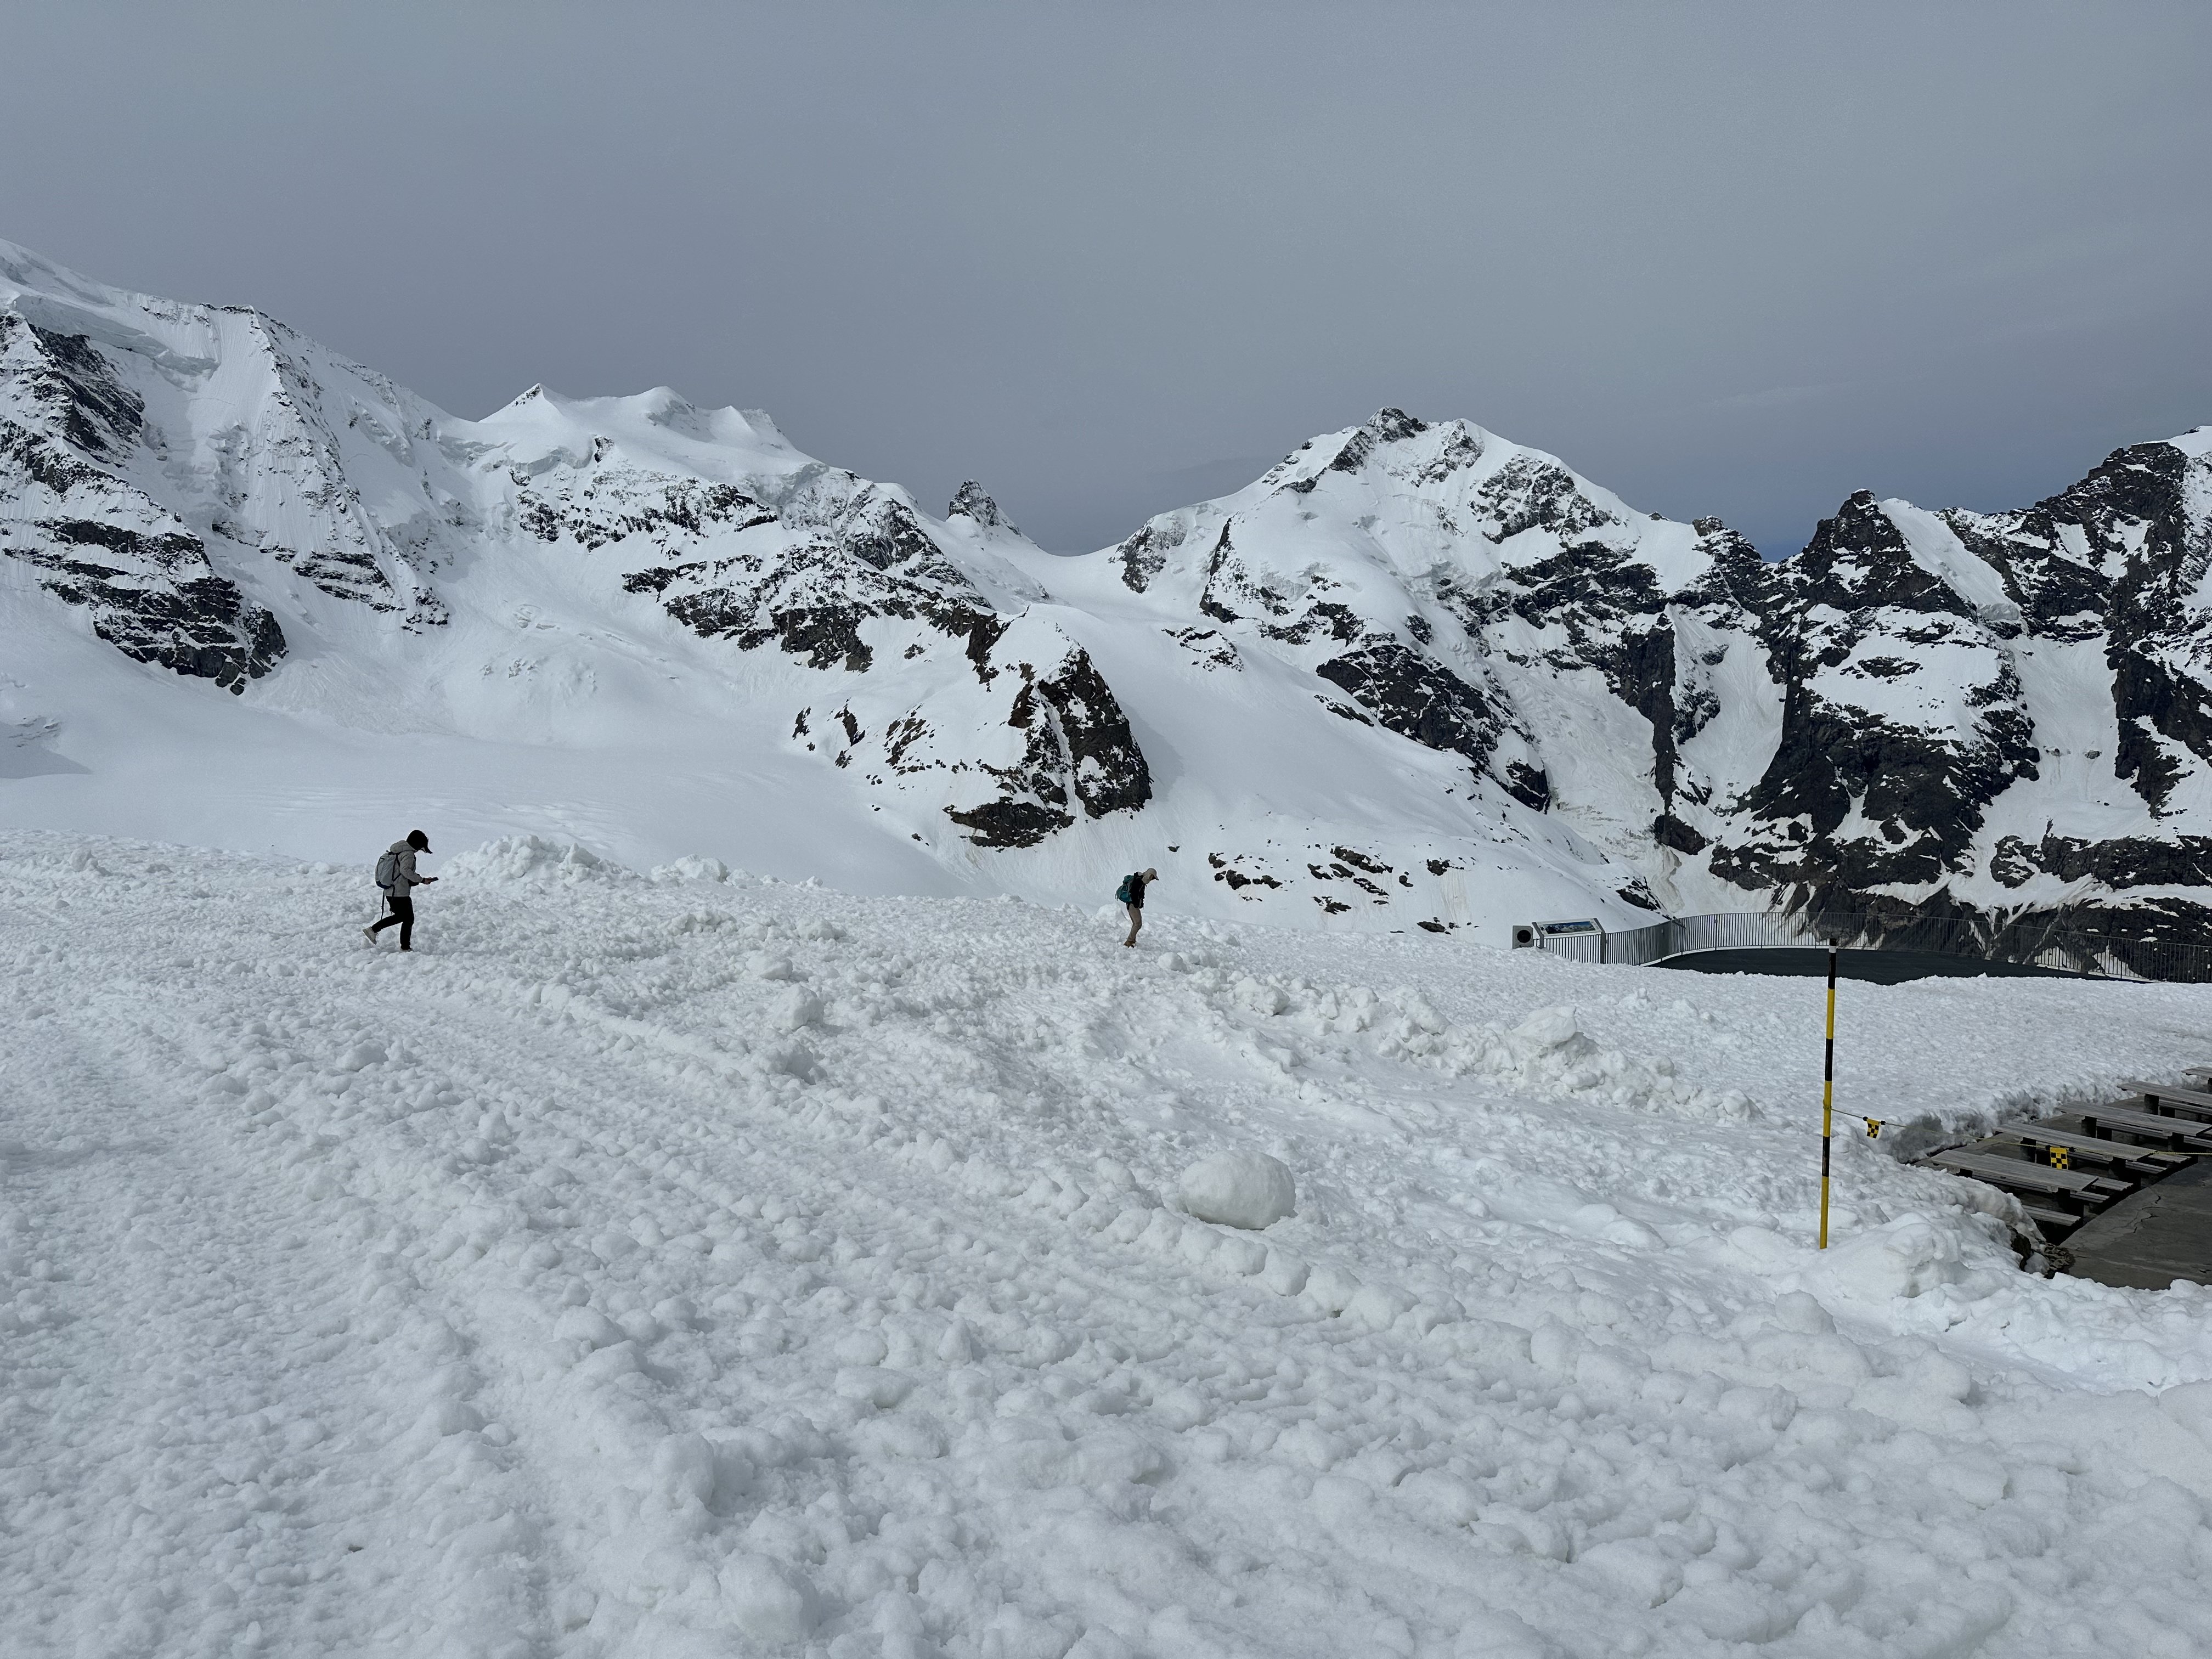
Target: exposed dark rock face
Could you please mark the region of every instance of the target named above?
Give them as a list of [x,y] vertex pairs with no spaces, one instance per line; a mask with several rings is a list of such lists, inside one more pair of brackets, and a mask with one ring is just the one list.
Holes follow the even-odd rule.
[[[1086,652],[1052,625],[985,612],[963,642],[957,656],[942,655],[915,690],[904,678],[875,687],[872,672],[842,705],[827,713],[810,707],[797,718],[794,739],[817,750],[827,741],[833,762],[872,786],[950,800],[940,808],[978,848],[1029,847],[1079,821],[1139,810],[1152,799],[1152,774],[1124,713]],[[963,672],[955,679],[943,672],[956,661]]]
[[966,517],[986,529],[997,529],[1018,535],[1019,531],[1004,514],[994,499],[975,480],[963,482],[956,491],[946,510],[946,518]]
[[1501,543],[1535,528],[1548,531],[1565,541],[1615,521],[1612,514],[1584,496],[1572,472],[1547,458],[1523,456],[1513,459],[1480,488],[1476,501],[1488,516],[1478,527],[1486,538]]
[[234,584],[212,572],[201,542],[188,534],[140,535],[94,520],[49,520],[34,524],[43,540],[27,546],[0,531],[0,550],[41,570],[40,585],[50,595],[87,611],[94,634],[136,660],[154,663],[184,676],[208,678],[234,692],[274,667],[286,650],[282,629],[269,611],[246,605]]
[[1479,769],[1486,764],[1503,723],[1471,686],[1399,641],[1378,638],[1358,649],[1322,663],[1314,672],[1346,691],[1384,726],[1428,747],[1461,753]]
[[[1987,807],[2017,779],[2036,777],[2039,755],[2013,663],[1960,594],[1913,556],[1896,521],[1863,491],[1820,526],[1805,551],[1787,568],[1780,611],[1767,620],[1780,645],[1784,678],[1781,738],[1764,774],[1746,796],[1736,843],[1715,855],[1713,868],[1744,885],[1771,889],[1930,884],[1972,868],[1971,851]],[[1946,689],[1957,696],[1956,718],[1937,724],[1893,716],[1887,686],[1933,652],[1949,665]],[[1856,812],[1863,828],[1846,833],[1845,819]]]
[[285,653],[285,638],[274,616],[246,600],[238,586],[212,568],[204,540],[121,476],[100,464],[124,460],[142,433],[143,405],[88,339],[33,327],[9,314],[0,315],[0,495],[12,501],[15,512],[0,522],[0,552],[34,569],[46,593],[86,613],[94,634],[131,658],[240,691],[248,681],[268,672]]
[[553,495],[538,494],[526,479],[518,478],[517,514],[524,527],[541,540],[551,542],[566,536],[590,551],[638,536],[667,543],[681,533],[694,537],[720,531],[737,532],[779,521],[777,514],[734,486],[655,474],[626,465],[599,471],[585,489]]
[[1172,520],[1149,524],[1118,546],[1110,556],[1119,564],[1124,582],[1133,591],[1142,592],[1164,568],[1170,556],[1182,544],[1186,532],[1182,526]]
[[[946,816],[969,830],[971,842],[983,848],[1030,846],[1075,821],[1070,805],[1073,757],[1073,737],[1056,718],[1068,696],[1066,686],[1038,679],[1034,665],[1021,661],[1012,665],[1021,677],[1005,723],[1025,739],[1020,758],[1010,766],[980,762],[978,769],[998,784],[1000,797],[975,806],[946,806]],[[1093,817],[1109,809],[1094,810],[1087,799],[1081,804]],[[1096,678],[1085,657],[1080,670]]]
[[2185,835],[2166,841],[2130,836],[2100,842],[2046,834],[2038,844],[2009,836],[2000,842],[1992,860],[1992,872],[2008,885],[2018,886],[2041,872],[2070,883],[2087,877],[2112,888],[2172,886],[2212,888],[2212,837]]
[[1056,672],[1035,682],[1036,693],[1054,713],[1071,777],[1073,791],[1086,815],[1095,818],[1116,811],[1136,811],[1150,801],[1152,787],[1150,769],[1131,730],[1127,718],[1087,653],[1077,647],[1067,654]]
[[1328,471],[1349,473],[1359,471],[1379,447],[1416,436],[1428,430],[1427,425],[1397,409],[1385,408],[1363,427],[1354,430],[1328,463]]
[[988,600],[935,544],[901,494],[843,472],[817,467],[777,506],[726,486],[714,488],[623,465],[534,486],[522,494],[532,532],[550,541],[568,535],[589,550],[617,544],[626,560],[652,559],[621,577],[629,592],[653,594],[671,614],[706,638],[727,638],[747,650],[773,642],[813,667],[866,672],[874,660],[862,629],[873,619],[920,620],[947,637],[965,637],[993,614]]
[[119,459],[137,440],[143,425],[143,399],[118,381],[108,363],[86,337],[52,332],[11,315],[0,314],[0,362],[9,356],[10,334],[27,330],[39,348],[22,374],[21,390],[59,427],[59,434],[69,445],[103,460]]
[[1194,659],[1209,669],[1225,669],[1242,672],[1243,662],[1236,647],[1215,629],[1186,628],[1170,630],[1170,636],[1191,653]]
[[1066,811],[1036,801],[1003,798],[971,808],[946,807],[946,815],[969,832],[966,838],[975,847],[985,848],[1021,848],[1036,845],[1051,834],[1068,827],[1074,820]]

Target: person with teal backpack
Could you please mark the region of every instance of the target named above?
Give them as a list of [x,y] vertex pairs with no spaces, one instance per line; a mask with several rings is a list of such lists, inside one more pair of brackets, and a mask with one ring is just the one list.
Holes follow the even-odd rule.
[[1125,877],[1116,892],[1116,900],[1124,904],[1130,920],[1129,933],[1124,941],[1125,947],[1133,948],[1143,923],[1143,905],[1146,887],[1158,878],[1157,869],[1150,868]]

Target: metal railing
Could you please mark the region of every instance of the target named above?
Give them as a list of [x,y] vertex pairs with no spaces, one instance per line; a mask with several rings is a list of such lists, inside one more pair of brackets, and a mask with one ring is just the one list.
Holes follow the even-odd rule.
[[2093,977],[2156,982],[2212,983],[2212,945],[2123,933],[2116,927],[2069,926],[2063,915],[2025,915],[2012,919],[1907,915],[1882,915],[1806,911],[1711,914],[1678,917],[1620,932],[1544,938],[1540,945],[1547,953],[1582,962],[1644,965],[1698,952],[1765,948],[1823,948],[1832,941],[1848,950],[1923,951]]

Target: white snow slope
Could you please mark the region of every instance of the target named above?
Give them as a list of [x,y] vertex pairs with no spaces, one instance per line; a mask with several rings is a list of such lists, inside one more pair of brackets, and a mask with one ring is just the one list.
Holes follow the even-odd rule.
[[[858,898],[690,864],[645,876],[526,838],[434,861],[413,957],[364,946],[362,875],[261,857],[20,830],[0,834],[0,1642],[15,1656],[317,1654],[1279,1658],[1287,1656],[2186,1656],[2212,1647],[2212,1292],[2136,1293],[2016,1271],[1998,1196],[1842,1140],[1833,1250],[1812,1250],[1820,993],[1816,984],[1583,966],[1417,935],[1335,938],[1158,917],[1133,951],[1108,918],[1008,900]],[[2000,980],[1845,989],[1839,1102],[1925,1126],[2084,1097],[2116,1074],[2207,1060],[2203,988]],[[1297,1212],[1257,1234],[1197,1224],[1172,1207],[1182,1170],[1218,1152],[1269,1152],[1294,1173]]]

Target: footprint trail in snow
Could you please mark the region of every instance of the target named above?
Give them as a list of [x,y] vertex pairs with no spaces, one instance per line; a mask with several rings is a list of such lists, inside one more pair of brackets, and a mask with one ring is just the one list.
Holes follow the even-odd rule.
[[[1705,1655],[2189,1654],[2212,1642],[2212,1297],[2188,1285],[2152,1296],[2016,1272],[2002,1200],[1849,1142],[1840,1149],[1839,1250],[1808,1249],[1814,1147],[1803,1104],[1815,988],[1514,958],[1421,939],[1236,934],[1154,916],[1139,953],[1094,918],[1010,902],[862,899],[689,867],[648,879],[525,841],[459,857],[423,901],[415,957],[362,948],[359,874],[95,838],[0,832],[0,1591],[9,1654],[1076,1656]],[[1988,980],[1855,990],[1844,1085],[1924,1127],[2081,1097],[2111,1075],[2202,1061],[2203,991]],[[1194,1221],[1173,1198],[1189,1164],[1236,1149],[1271,1152],[1297,1175],[1297,1213],[1257,1233]],[[1973,1098],[1936,1093],[1936,1075],[1978,1079]]]

